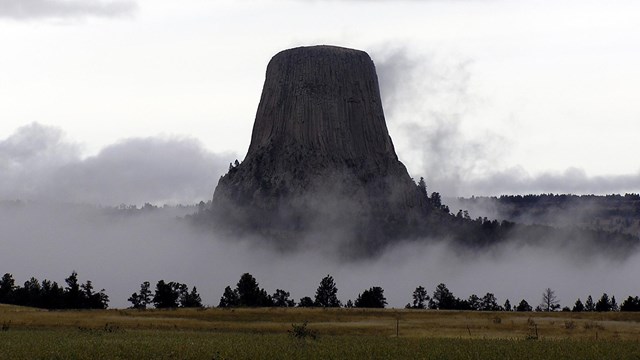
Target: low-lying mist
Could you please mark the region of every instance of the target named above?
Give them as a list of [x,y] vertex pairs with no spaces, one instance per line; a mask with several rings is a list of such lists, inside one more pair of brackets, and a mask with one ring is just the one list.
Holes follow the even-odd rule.
[[303,246],[294,251],[279,252],[268,246],[260,246],[260,239],[245,240],[224,238],[194,226],[182,217],[196,208],[171,207],[132,211],[55,203],[4,203],[0,208],[0,227],[2,231],[2,250],[0,254],[0,273],[11,272],[19,285],[33,275],[40,280],[47,279],[61,283],[75,269],[81,281],[92,280],[97,289],[104,288],[110,299],[110,307],[120,308],[130,306],[126,299],[146,280],[154,284],[159,280],[176,281],[197,287],[205,304],[217,305],[226,285],[235,286],[242,273],[248,272],[255,276],[262,287],[272,294],[277,288],[289,291],[296,301],[305,296],[313,297],[319,282],[328,273],[336,279],[339,299],[345,302],[372,286],[383,286],[390,307],[402,307],[411,300],[411,295],[416,286],[423,285],[432,293],[438,283],[445,283],[457,297],[466,298],[473,293],[481,296],[488,292],[494,293],[501,304],[508,298],[513,305],[525,298],[534,307],[540,302],[542,291],[548,287],[555,290],[563,306],[572,306],[578,297],[584,300],[590,294],[597,299],[603,292],[615,296],[620,302],[629,295],[636,295],[636,275],[640,269],[640,259],[637,253],[621,259],[549,244],[527,245],[514,241],[480,251],[454,247],[444,240],[427,240],[403,243],[390,247],[381,255],[372,259],[346,262],[335,254],[341,249],[328,239]]

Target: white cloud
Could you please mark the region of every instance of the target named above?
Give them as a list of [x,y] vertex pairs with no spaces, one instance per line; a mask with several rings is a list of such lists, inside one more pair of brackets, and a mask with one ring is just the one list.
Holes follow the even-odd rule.
[[89,16],[106,17],[115,17],[132,14],[137,8],[136,3],[128,0],[114,1],[86,0],[0,0],[0,18],[8,18],[20,20],[39,18],[73,18]]

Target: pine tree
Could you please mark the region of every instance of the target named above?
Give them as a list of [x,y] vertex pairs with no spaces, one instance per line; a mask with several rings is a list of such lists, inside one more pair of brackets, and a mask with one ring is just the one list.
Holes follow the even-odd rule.
[[11,273],[5,273],[0,280],[0,303],[10,304],[13,303],[14,291],[16,287],[15,282]]
[[218,307],[226,308],[229,307],[236,307],[240,305],[239,294],[238,296],[237,290],[233,290],[230,286],[227,286],[224,291],[224,293],[220,300]]
[[498,311],[500,310],[500,306],[498,304],[494,294],[490,293],[488,293],[482,298],[480,306],[480,310],[485,311]]
[[413,298],[413,304],[410,308],[419,309],[425,309],[427,305],[430,298],[426,290],[423,286],[418,286],[414,291],[412,296]]
[[522,299],[521,301],[516,308],[516,311],[521,312],[528,312],[532,311],[532,307],[530,306],[526,300]]
[[195,285],[189,293],[186,285],[183,287],[181,287],[181,293],[179,301],[181,307],[186,308],[199,308],[203,307],[201,298],[197,291],[197,287],[196,289]]
[[436,288],[434,292],[429,306],[433,309],[455,309],[458,302],[454,295],[448,289],[445,284],[441,283]]
[[80,285],[78,281],[77,272],[72,270],[72,273],[69,277],[65,279],[67,286],[65,289],[65,297],[66,299],[65,304],[65,308],[76,309],[81,308],[83,300],[82,295],[80,289]]
[[260,288],[258,283],[254,277],[250,273],[246,273],[241,276],[236,288],[239,301],[239,306],[256,307],[265,307],[272,306],[272,302],[271,298],[264,289]]
[[295,306],[295,302],[294,300],[289,298],[290,297],[290,293],[281,289],[277,289],[273,295],[272,294],[272,298],[274,306],[279,307],[293,307]]
[[137,309],[146,309],[149,304],[151,304],[152,294],[150,288],[150,284],[147,280],[141,284],[140,289],[138,293],[133,293],[127,301],[132,302],[132,308]]
[[355,307],[360,308],[384,308],[387,304],[386,298],[384,296],[384,290],[380,287],[375,286],[370,288],[359,295],[355,302]]
[[298,307],[312,307],[314,306],[314,302],[310,297],[306,296],[302,298],[301,298],[298,304]]
[[470,310],[480,310],[481,306],[481,299],[475,294],[473,294],[468,298],[467,303],[468,305]]
[[607,294],[603,292],[603,294],[596,304],[595,307],[595,311],[600,312],[607,312],[611,310],[611,305],[610,300]]
[[331,275],[328,275],[322,279],[319,286],[316,291],[314,305],[320,307],[340,307],[341,303],[337,297],[337,288],[333,278]]
[[579,298],[578,298],[572,310],[574,312],[581,312],[585,310],[585,306],[584,305]]
[[585,303],[584,310],[587,311],[595,311],[595,305],[594,303],[591,295],[589,295]]

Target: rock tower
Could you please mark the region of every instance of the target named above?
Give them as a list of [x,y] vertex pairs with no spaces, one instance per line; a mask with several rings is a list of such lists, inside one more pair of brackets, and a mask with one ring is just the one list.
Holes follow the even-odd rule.
[[410,235],[417,228],[428,209],[428,205],[396,154],[385,123],[375,66],[368,54],[362,51],[332,46],[312,46],[285,50],[274,56],[268,64],[265,81],[254,124],[250,145],[245,159],[221,178],[215,190],[212,209],[217,225],[244,232],[256,233],[284,246],[293,245],[297,239],[305,237],[332,240],[347,241],[355,251],[374,251],[390,241]]

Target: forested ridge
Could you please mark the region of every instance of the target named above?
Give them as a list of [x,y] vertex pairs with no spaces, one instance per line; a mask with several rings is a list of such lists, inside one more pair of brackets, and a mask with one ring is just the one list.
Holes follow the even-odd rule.
[[456,202],[458,206],[467,209],[474,214],[499,218],[514,222],[526,224],[537,224],[558,227],[580,227],[586,229],[640,236],[640,195],[635,193],[599,195],[550,194],[504,195],[497,197],[482,197],[458,198]]

